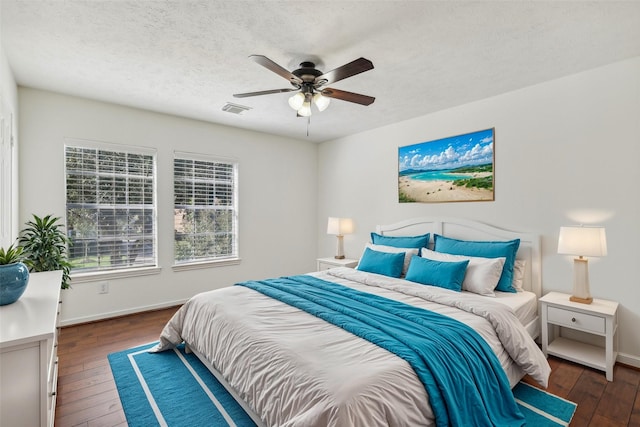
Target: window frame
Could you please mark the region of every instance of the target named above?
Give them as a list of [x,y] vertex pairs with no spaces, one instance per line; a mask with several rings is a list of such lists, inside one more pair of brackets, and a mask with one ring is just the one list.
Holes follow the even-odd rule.
[[[172,270],[177,271],[188,270],[202,268],[215,267],[239,264],[241,260],[240,256],[239,237],[239,211],[238,204],[239,182],[239,161],[233,158],[209,155],[198,153],[182,151],[174,151],[172,164],[173,204],[174,221],[173,236],[173,263]],[[201,258],[179,261],[177,255],[177,245],[175,225],[175,221],[176,209],[179,209],[176,203],[176,160],[183,160],[195,162],[219,163],[231,166],[232,170],[231,197],[231,208],[227,210],[231,211],[232,233],[232,254],[227,256]],[[203,205],[194,205],[191,206],[202,207]]]
[[[67,152],[68,148],[76,148],[103,151],[109,151],[119,153],[150,156],[152,163],[151,167],[152,189],[152,232],[143,234],[153,238],[153,251],[150,262],[135,266],[125,262],[121,267],[86,269],[71,269],[72,283],[78,283],[115,278],[130,277],[154,274],[158,274],[161,270],[159,266],[158,211],[158,197],[157,150],[153,148],[73,138],[65,138],[64,149],[64,175],[65,223],[69,229],[69,221],[68,177]],[[136,205],[130,203],[124,204],[110,203],[114,210],[122,206],[123,209],[131,209],[130,207]],[[96,211],[100,203],[95,202]],[[99,189],[99,184],[96,184],[96,189]]]

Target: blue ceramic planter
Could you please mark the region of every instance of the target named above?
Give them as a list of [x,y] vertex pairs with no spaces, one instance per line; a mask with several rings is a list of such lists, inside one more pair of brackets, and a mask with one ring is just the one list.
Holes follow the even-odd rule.
[[0,306],[13,303],[21,297],[27,286],[29,279],[29,271],[25,264],[19,262],[14,264],[0,265]]

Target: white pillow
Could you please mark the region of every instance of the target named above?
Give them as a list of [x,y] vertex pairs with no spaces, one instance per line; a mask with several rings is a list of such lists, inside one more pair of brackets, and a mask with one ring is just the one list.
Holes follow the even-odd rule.
[[407,271],[410,262],[413,255],[418,255],[420,249],[414,248],[399,248],[390,246],[382,245],[378,245],[371,243],[367,243],[365,249],[368,248],[372,250],[380,252],[393,253],[405,252],[405,257],[402,272],[402,277],[404,277]]
[[518,292],[524,292],[523,285],[524,274],[525,272],[526,260],[520,260],[516,259],[514,265],[514,269],[512,285]]
[[494,290],[500,279],[506,258],[505,257],[493,258],[489,258],[454,255],[433,251],[422,247],[421,253],[421,257],[437,261],[454,262],[468,260],[469,262],[462,285],[462,290],[467,291],[486,296],[495,296]]

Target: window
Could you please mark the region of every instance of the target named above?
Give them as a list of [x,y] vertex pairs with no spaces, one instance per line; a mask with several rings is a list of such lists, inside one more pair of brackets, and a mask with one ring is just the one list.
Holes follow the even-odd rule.
[[233,259],[238,258],[237,237],[237,163],[226,160],[221,160],[185,153],[176,153],[174,160],[174,252],[176,265]]
[[82,141],[77,145],[65,145],[66,189],[66,217],[68,233],[72,243],[69,252],[74,272],[105,271],[157,266],[156,247],[155,156],[154,151],[122,146],[113,146]]

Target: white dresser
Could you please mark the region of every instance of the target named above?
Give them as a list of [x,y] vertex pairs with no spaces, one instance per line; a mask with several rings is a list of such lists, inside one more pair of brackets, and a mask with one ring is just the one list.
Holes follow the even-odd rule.
[[62,271],[31,273],[26,291],[17,302],[0,307],[0,427],[26,426],[53,427],[54,421],[57,379],[57,337]]

